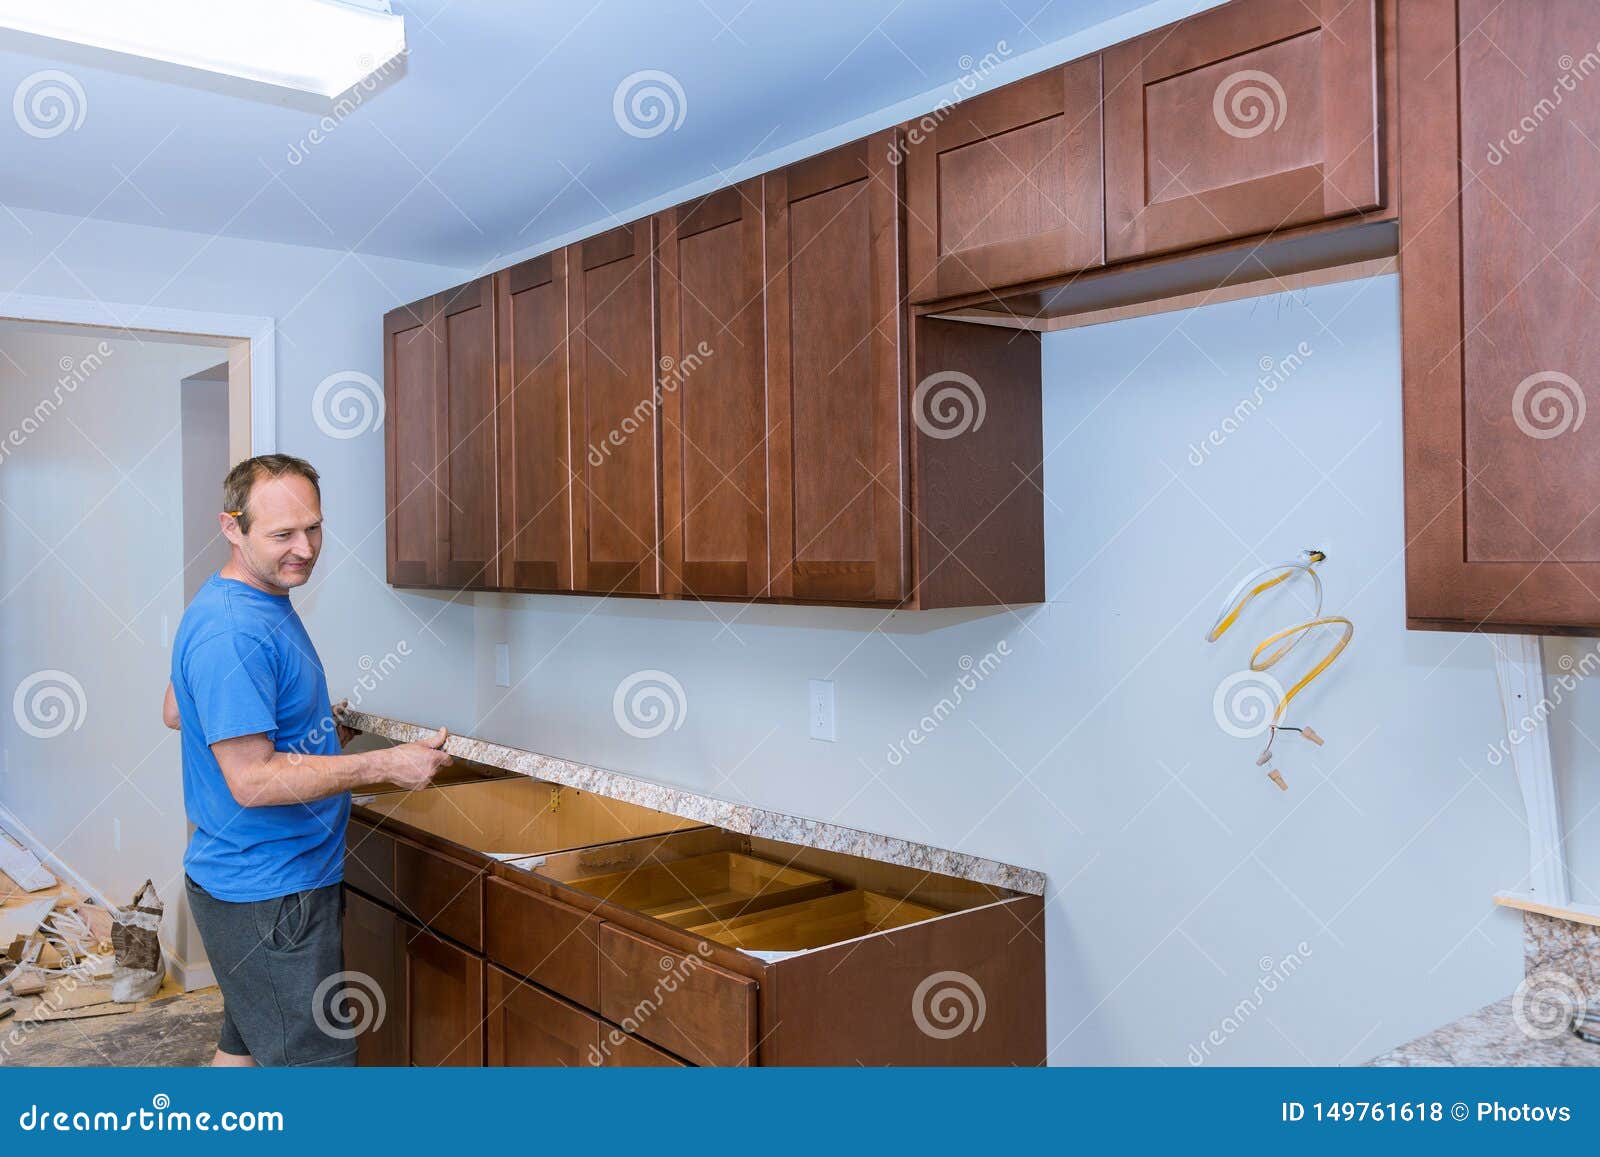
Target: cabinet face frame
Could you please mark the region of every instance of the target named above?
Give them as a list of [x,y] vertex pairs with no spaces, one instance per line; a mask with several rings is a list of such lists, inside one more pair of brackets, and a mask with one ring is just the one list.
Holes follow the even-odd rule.
[[[426,479],[437,471],[438,346],[433,297],[389,312],[383,320],[385,413],[387,580],[397,586],[434,586],[438,572],[440,531],[433,489]],[[420,408],[401,397],[402,361],[415,356],[421,365],[408,372],[420,375],[426,403]],[[425,518],[424,542],[416,550],[401,542],[403,509],[418,511]],[[407,484],[401,481],[402,467],[422,471],[423,480]]]
[[[499,582],[496,351],[496,327],[492,276],[485,276],[436,296],[434,308],[437,339],[436,385],[438,410],[436,442],[440,457],[435,489],[439,550],[436,583],[456,589],[492,589]],[[475,312],[475,321],[483,328],[474,338],[482,347],[464,354],[476,357],[478,374],[460,381],[453,374],[455,342],[452,336],[452,319]],[[457,558],[455,518],[471,514],[484,520],[484,558]],[[458,437],[451,420],[452,408],[457,401],[475,400],[485,415]],[[458,456],[477,471],[479,484],[465,493],[457,493],[451,462]],[[483,449],[480,457],[473,460],[468,449],[469,442]]]
[[[1382,199],[1381,70],[1378,41],[1377,0],[1238,0],[1105,50],[1105,220],[1107,261],[1115,262],[1273,230],[1378,207]],[[1149,152],[1157,140],[1169,149],[1233,149],[1239,162],[1272,158],[1269,149],[1290,150],[1289,167],[1242,172],[1231,183],[1215,173],[1185,183],[1189,162],[1150,171]],[[1294,117],[1307,89],[1320,98],[1320,124]],[[1152,106],[1151,89],[1164,84],[1187,86],[1166,105]],[[1320,83],[1298,84],[1307,52],[1320,74]],[[1157,125],[1157,116],[1195,118],[1198,126]],[[1289,83],[1260,66],[1274,61]],[[1318,37],[1314,50],[1305,37]]]
[[[571,399],[567,270],[566,248],[528,260],[493,276],[497,322],[497,426],[498,432],[500,584],[506,590],[572,590],[573,550]],[[559,459],[553,471],[557,493],[533,496],[534,510],[525,510],[521,503],[523,473],[532,467],[539,448],[527,443],[523,415],[527,413],[552,428],[549,439],[559,444]],[[526,294],[539,294],[543,308],[557,315],[545,322],[555,333],[552,349],[522,349],[533,340],[518,324],[519,299]],[[546,558],[522,558],[519,543],[537,518],[547,527],[553,522],[556,549]],[[525,354],[536,359],[530,370],[521,365]],[[546,387],[549,398],[536,397],[535,387]],[[538,409],[541,400],[551,403],[548,410]]]
[[[767,264],[768,448],[770,487],[771,596],[846,604],[854,602],[898,603],[908,592],[910,567],[910,507],[905,413],[908,365],[907,316],[904,306],[903,179],[898,130],[889,130],[767,175],[764,180]],[[792,206],[810,198],[847,196],[854,211],[864,209],[869,237],[866,252],[870,325],[859,344],[865,344],[866,378],[861,382],[836,381],[832,388],[870,396],[871,452],[867,501],[873,522],[872,544],[866,558],[802,558],[812,542],[799,540],[796,506],[835,446],[804,442],[795,424],[795,393],[809,384],[795,381],[796,341],[792,321],[796,293]],[[827,224],[836,225],[841,215],[830,213]]]
[[[661,427],[662,589],[667,596],[761,597],[768,589],[767,405],[762,182],[758,177],[657,215],[657,269],[660,318],[659,398]],[[719,529],[715,514],[703,508],[717,490],[738,495],[724,547],[730,558],[705,558],[700,537]],[[705,267],[685,268],[686,250],[708,244],[713,233],[721,244],[736,246],[735,266],[716,273]],[[701,423],[699,411],[735,410],[743,400],[750,407],[746,422]],[[724,447],[708,444],[712,435],[730,436],[742,427],[750,442]],[[698,275],[720,283],[694,289],[689,282]],[[706,299],[721,293],[731,297],[727,310]],[[732,397],[713,398],[712,389],[727,389]],[[727,472],[715,462],[717,455],[728,460]]]
[[[574,591],[660,595],[661,489],[661,440],[658,385],[659,331],[656,287],[654,218],[646,218],[568,246],[569,339],[573,555],[572,582]],[[590,340],[595,321],[615,293],[642,291],[646,299],[642,317],[633,321],[647,344],[647,355],[637,373],[644,379],[624,386],[631,403],[619,421],[633,420],[631,427],[600,430],[591,425],[600,376],[591,364],[591,345],[596,345],[595,357],[616,361]],[[625,484],[647,487],[648,527],[624,527],[639,555],[635,560],[594,560],[593,504],[603,501],[592,486],[590,471],[604,468],[621,469],[618,458],[607,450],[620,438],[630,447],[638,474]],[[623,282],[611,294],[595,290],[590,283],[597,270],[616,265]],[[601,458],[601,466],[591,464],[591,454]],[[589,441],[592,433],[600,439],[598,444]]]
[[[920,121],[906,126],[907,242],[911,303],[924,303],[960,294],[1064,275],[1102,264],[1105,258],[1102,153],[1101,58],[1094,54],[956,103],[934,127],[924,132]],[[1007,215],[1029,216],[1012,198],[1033,199],[1032,212],[1050,216],[1049,226],[978,241],[972,236]],[[989,177],[993,184],[977,189],[960,185],[958,153],[971,157],[970,171]],[[1026,155],[1043,150],[1033,167],[1024,169],[1009,153],[1012,148]],[[961,236],[946,236],[952,214],[971,222]]]

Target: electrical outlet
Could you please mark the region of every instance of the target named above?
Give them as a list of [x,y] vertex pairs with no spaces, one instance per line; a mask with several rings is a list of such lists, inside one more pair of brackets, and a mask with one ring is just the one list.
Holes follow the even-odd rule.
[[511,683],[510,676],[510,670],[509,647],[507,643],[495,644],[495,685],[501,687],[509,687]]
[[831,742],[836,741],[835,688],[832,680],[809,680],[809,734],[811,738]]

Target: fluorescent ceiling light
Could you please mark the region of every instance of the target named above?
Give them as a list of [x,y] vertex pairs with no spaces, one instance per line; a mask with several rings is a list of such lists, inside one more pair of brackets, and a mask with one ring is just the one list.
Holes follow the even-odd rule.
[[343,92],[396,57],[405,49],[404,18],[391,13],[388,0],[0,0],[0,27],[331,97]]

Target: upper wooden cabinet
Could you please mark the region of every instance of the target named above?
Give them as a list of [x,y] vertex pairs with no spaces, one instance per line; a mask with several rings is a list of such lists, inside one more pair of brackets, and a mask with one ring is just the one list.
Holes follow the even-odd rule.
[[921,302],[1057,276],[1101,264],[1104,259],[1101,138],[1101,59],[1097,56],[1075,61],[953,105],[930,131],[919,122],[907,127],[906,145],[910,301]]
[[439,458],[436,441],[440,391],[437,372],[437,341],[433,303],[431,298],[390,311],[383,320],[385,391],[385,426],[387,538],[387,580],[396,586],[431,586],[437,582],[440,532],[434,479]]
[[900,214],[901,186],[895,134],[886,132],[768,175],[764,183],[768,276],[767,329],[768,458],[770,463],[772,596],[835,601],[895,602],[907,589],[907,515],[905,453],[906,318],[903,303]]
[[668,594],[753,597],[765,593],[768,578],[765,305],[761,182],[759,178],[662,213],[657,219],[660,326],[659,382],[662,443],[662,590]]
[[437,297],[436,317],[439,393],[438,446],[442,459],[433,486],[440,531],[437,583],[445,587],[487,589],[498,585],[498,544],[497,537],[495,332],[492,278],[486,276]]
[[494,276],[498,332],[499,529],[501,586],[524,590],[570,590],[572,585],[571,441],[568,354],[567,250],[560,250],[521,263]]
[[[1586,418],[1587,395],[1600,381],[1600,350],[1592,336],[1600,221],[1592,209],[1600,168],[1593,127],[1600,122],[1600,91],[1572,70],[1572,55],[1600,41],[1600,6],[1582,0],[1403,0],[1399,16],[1402,360],[1406,457],[1407,613],[1414,626],[1595,633],[1600,627],[1600,520],[1594,517],[1600,482],[1600,422]],[[1538,109],[1535,127],[1517,117]]]
[[570,331],[573,588],[602,593],[659,594],[660,492],[660,434],[656,384],[658,353],[653,219],[645,219],[575,243],[567,249]]
[[1105,232],[1107,261],[1115,261],[1266,232],[1380,205],[1380,77],[1375,0],[1239,0],[1105,50]]
[[385,358],[386,478],[388,521],[388,578],[395,585],[488,589],[497,585],[495,341],[491,279],[483,278],[388,313],[384,323]]

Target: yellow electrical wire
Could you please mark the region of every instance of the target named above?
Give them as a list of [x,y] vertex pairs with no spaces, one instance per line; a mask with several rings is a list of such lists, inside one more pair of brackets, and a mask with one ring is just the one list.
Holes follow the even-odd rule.
[[[1321,550],[1307,550],[1299,560],[1267,565],[1250,573],[1227,596],[1207,637],[1207,642],[1216,642],[1237,622],[1244,610],[1256,597],[1303,572],[1311,579],[1315,590],[1315,608],[1309,620],[1295,624],[1269,635],[1254,647],[1249,663],[1250,671],[1264,672],[1280,661],[1311,632],[1320,627],[1337,626],[1343,628],[1335,644],[1282,695],[1272,716],[1268,743],[1257,764],[1265,764],[1270,758],[1277,731],[1281,729],[1298,730],[1307,738],[1320,745],[1322,741],[1310,727],[1284,728],[1281,722],[1290,702],[1333,664],[1353,638],[1354,623],[1345,616],[1322,616],[1322,585],[1315,568],[1327,558]],[[1270,774],[1279,787],[1285,787],[1282,778],[1274,769]]]

